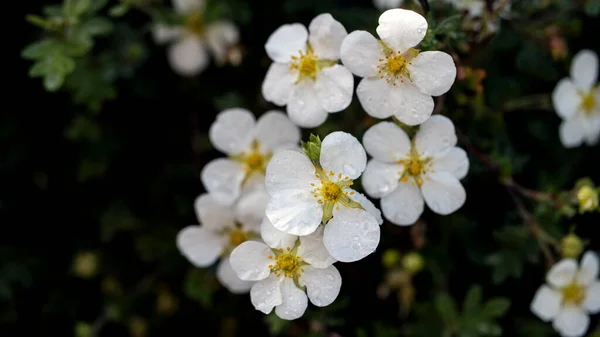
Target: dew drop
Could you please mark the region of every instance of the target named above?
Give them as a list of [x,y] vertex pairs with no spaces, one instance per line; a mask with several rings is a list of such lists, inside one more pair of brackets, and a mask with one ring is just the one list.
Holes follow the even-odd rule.
[[385,193],[389,191],[390,187],[386,184],[379,184],[377,188],[380,193]]
[[362,248],[361,244],[358,242],[354,242],[353,244],[352,242],[351,249],[355,252],[357,252],[361,250]]

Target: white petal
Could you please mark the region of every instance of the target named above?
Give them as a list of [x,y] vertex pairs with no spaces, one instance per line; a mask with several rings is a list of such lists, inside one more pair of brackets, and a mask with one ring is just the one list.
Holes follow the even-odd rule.
[[408,182],[402,182],[398,184],[396,189],[381,199],[381,206],[384,217],[394,224],[404,226],[414,224],[419,218],[423,212],[424,204],[422,193],[414,182],[410,181]]
[[243,194],[239,199],[235,207],[235,217],[238,223],[244,225],[245,228],[250,229],[258,229],[265,215],[265,211],[269,196],[264,188],[258,188],[254,190]]
[[255,138],[259,141],[261,148],[271,151],[284,146],[296,145],[299,143],[301,136],[299,128],[295,126],[287,116],[282,111],[271,110],[262,115],[258,120],[255,130]]
[[300,245],[298,248],[298,254],[305,261],[315,268],[327,268],[337,261],[331,256],[323,243],[324,226],[320,226],[312,234],[300,237]]
[[368,163],[365,170],[362,175],[361,179],[362,187],[369,196],[373,198],[381,198],[390,194],[397,188],[399,182],[400,174],[402,167],[397,164],[390,164],[381,162],[375,159],[371,159]]
[[426,19],[421,15],[411,10],[397,9],[390,9],[383,13],[379,18],[379,24],[376,30],[380,38],[395,51],[403,52],[420,43],[427,33],[428,25]]
[[361,143],[352,135],[348,133],[340,131],[336,131],[331,133],[324,138],[321,145],[320,162],[321,166],[326,172],[333,171],[336,175],[340,173],[344,176],[347,176],[351,179],[357,179],[366,167],[366,153]]
[[580,284],[586,285],[598,279],[599,273],[599,264],[600,262],[597,255],[593,252],[589,251],[583,255],[580,266],[577,276],[577,282]]
[[206,29],[206,38],[208,46],[216,59],[223,61],[227,58],[227,48],[238,43],[240,39],[240,33],[236,25],[229,21],[217,21],[210,24]]
[[384,57],[381,47],[378,41],[373,35],[366,31],[358,30],[351,33],[345,38],[340,47],[341,60],[345,67],[353,73],[361,77],[368,77],[375,76],[378,72],[379,59]]
[[269,68],[262,84],[262,94],[265,100],[279,106],[284,106],[288,103],[293,93],[297,76],[292,73],[289,68],[289,65],[285,63],[272,63]]
[[281,282],[273,273],[267,278],[257,282],[253,285],[250,291],[251,303],[254,305],[255,309],[267,314],[269,314],[275,306],[281,305],[283,302],[280,286]]
[[[364,208],[364,210],[374,216],[378,224],[380,225],[383,223],[383,219],[381,215],[381,211],[364,195],[350,189],[346,189],[349,191],[354,192],[354,194],[349,194],[349,198],[358,203]],[[335,216],[337,209],[335,209],[333,215]]]
[[364,210],[347,208],[343,208],[336,212],[333,218],[329,221],[325,227],[323,242],[330,254],[336,259],[342,262],[353,262],[361,259],[374,252],[379,244],[380,236],[380,228],[374,216]]
[[557,114],[564,119],[568,119],[572,117],[577,112],[580,102],[580,97],[577,88],[569,78],[564,78],[558,82],[552,94],[552,102]]
[[177,246],[180,251],[189,261],[191,263],[198,267],[207,267],[214,263],[224,248],[220,237],[215,233],[208,229],[200,226],[188,226],[179,231],[176,240]]
[[335,266],[331,265],[324,269],[313,268],[312,266],[308,266],[304,267],[304,272],[299,279],[300,284],[306,286],[307,294],[309,299],[315,306],[322,307],[330,305],[337,297],[340,291],[342,283],[341,275]]
[[574,306],[565,306],[554,320],[553,323],[553,327],[564,337],[582,337],[588,329],[589,323],[589,317],[581,308]]
[[555,318],[558,314],[561,308],[562,297],[561,293],[543,284],[536,292],[534,297],[530,306],[530,310],[537,316],[544,321],[547,322]]
[[268,266],[273,262],[268,258],[272,253],[271,249],[268,246],[261,242],[253,241],[245,241],[233,250],[230,256],[230,262],[238,277],[243,280],[250,281],[255,281],[262,280],[268,277],[270,273],[270,269]]
[[220,283],[226,287],[231,293],[238,294],[243,294],[248,292],[254,283],[255,282],[244,281],[239,278],[231,266],[230,262],[228,257],[221,259],[221,260],[217,267],[216,276]]
[[[595,146],[599,142],[600,138],[600,115],[597,114],[595,117],[588,118],[588,128],[586,134],[586,141],[587,145],[591,146]],[[600,98],[596,98],[599,99],[600,101]]]
[[590,90],[596,83],[598,76],[598,57],[596,53],[590,50],[581,50],[573,57],[570,71],[571,77],[575,85],[582,90]]
[[452,213],[459,209],[466,202],[466,191],[458,179],[450,173],[444,172],[437,172],[429,174],[423,181],[423,185],[421,187],[424,199],[428,207],[434,212],[441,215],[447,215]]
[[275,307],[276,314],[282,319],[289,320],[293,320],[301,317],[307,309],[308,303],[308,299],[305,292],[296,287],[292,279],[286,277],[280,285],[282,300],[282,304]]
[[323,216],[323,208],[317,201],[312,192],[308,190],[285,190],[272,195],[266,209],[266,215],[271,223],[278,229],[286,233],[300,236],[309,234],[314,232],[320,224]]
[[435,115],[430,118],[420,126],[419,130],[415,136],[415,146],[418,151],[423,153],[426,157],[445,154],[446,151],[455,146],[457,142],[457,138],[454,125],[450,119],[441,115]]
[[566,148],[572,148],[577,147],[581,145],[585,137],[585,132],[584,132],[586,128],[584,119],[578,116],[575,116],[570,119],[564,120],[560,125],[559,130],[559,134],[561,142]]
[[411,143],[409,138],[405,132],[393,122],[380,122],[370,127],[363,135],[363,142],[366,152],[371,156],[380,161],[390,163],[396,162],[404,157],[406,153],[410,153],[411,149]]
[[172,44],[168,49],[168,59],[171,66],[175,72],[182,76],[193,76],[198,74],[204,70],[208,66],[209,60],[206,50],[201,40],[193,35],[189,35]]
[[467,175],[469,168],[470,163],[466,151],[461,148],[457,147],[453,147],[446,152],[440,156],[436,156],[433,161],[432,169],[437,172],[447,172],[453,174],[456,178],[461,179]]
[[600,312],[600,281],[594,281],[587,287],[585,295],[585,299],[582,305],[589,313],[594,314]]
[[338,60],[340,59],[340,47],[343,40],[348,34],[343,25],[332,17],[330,13],[324,13],[314,18],[309,25],[309,42],[319,59]]
[[263,240],[266,244],[272,248],[280,248],[293,247],[296,241],[297,236],[285,233],[274,227],[272,223],[265,217],[261,224],[261,236]]
[[221,152],[232,155],[241,153],[248,149],[253,139],[253,131],[255,124],[255,119],[253,114],[248,110],[240,108],[232,108],[220,112],[211,126],[209,130],[209,138],[213,146]]
[[231,160],[223,158],[213,160],[203,167],[201,174],[201,180],[206,190],[215,198],[220,202],[230,204],[234,202],[239,197],[241,188],[241,184],[245,176],[245,174],[241,165]]
[[420,53],[413,59],[408,67],[410,74],[410,81],[422,92],[432,96],[439,96],[447,92],[451,87],[455,80],[457,71],[454,61],[450,55],[446,53],[438,51],[428,51]]
[[315,175],[316,172],[314,166],[308,157],[302,152],[291,150],[284,150],[274,154],[267,167],[265,181],[267,192],[272,195],[281,191],[292,190],[312,190],[311,183],[315,184],[319,182]]
[[200,224],[205,227],[216,232],[234,226],[235,222],[234,213],[231,205],[225,204],[216,199],[212,195],[205,193],[200,195],[195,199],[194,206],[197,218]]
[[420,92],[416,87],[406,82],[396,82],[395,87],[384,79],[376,78],[372,79],[366,78],[359,83],[357,90],[357,95],[362,106],[368,114],[376,118],[384,119],[394,115],[401,121],[408,125],[417,125],[422,123],[430,117],[434,107],[434,102],[431,96]]
[[287,107],[287,112],[293,123],[303,128],[314,128],[324,123],[327,118],[328,114],[318,99],[314,82],[307,82],[303,81],[294,86],[294,90],[289,100]]
[[174,8],[176,12],[181,13],[188,13],[192,11],[201,11],[205,6],[205,0],[172,0],[172,3]]
[[184,32],[181,27],[177,26],[170,26],[162,24],[158,24],[152,28],[152,33],[154,41],[158,44],[161,44],[173,41],[182,36]]
[[352,99],[354,86],[354,79],[352,73],[342,65],[337,64],[323,69],[318,73],[314,88],[321,107],[328,112],[338,112],[347,108],[350,104]]
[[561,288],[566,286],[572,283],[576,275],[578,269],[577,262],[573,259],[567,258],[569,259],[563,259],[554,265],[548,272],[546,276],[546,280],[549,284],[555,288]]
[[266,54],[275,62],[286,63],[290,61],[291,57],[299,53],[299,51],[304,51],[305,49],[308,38],[308,32],[305,26],[298,23],[286,24],[281,26],[270,35],[265,45]]

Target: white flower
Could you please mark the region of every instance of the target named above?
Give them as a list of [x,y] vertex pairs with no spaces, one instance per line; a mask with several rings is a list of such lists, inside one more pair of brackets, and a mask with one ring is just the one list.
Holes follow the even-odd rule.
[[220,112],[209,130],[209,138],[214,147],[229,156],[228,158],[219,158],[208,163],[201,171],[201,180],[207,191],[224,203],[230,203],[238,198],[244,187],[250,189],[257,185],[264,186],[264,178],[265,168],[275,150],[297,147],[300,139],[300,130],[280,111],[269,111],[264,114],[256,121],[252,113],[247,110],[239,108],[233,108]]
[[294,151],[282,151],[276,154],[267,167],[265,185],[270,196],[266,210],[266,216],[276,228],[286,233],[301,236],[313,233],[321,224],[325,224],[324,235],[324,245],[332,256],[341,262],[351,262],[361,259],[375,251],[380,239],[380,231],[379,226],[382,222],[380,211],[363,195],[350,188],[354,179],[358,178],[366,167],[366,154],[360,142],[350,134],[343,132],[332,132],[321,142],[320,156],[314,164],[305,153]]
[[184,26],[177,26],[157,25],[153,30],[154,39],[158,43],[173,42],[168,51],[168,60],[174,71],[183,76],[193,76],[199,74],[208,66],[209,60],[208,50],[212,53],[217,62],[222,63],[227,59],[228,48],[239,42],[239,29],[230,21],[216,21],[206,25],[203,21],[203,15],[205,0],[172,0],[176,12],[184,17],[185,22]]
[[393,223],[399,225],[410,225],[415,223],[423,212],[425,201],[430,209],[436,213],[446,215],[455,211],[463,205],[466,199],[466,192],[459,180],[465,177],[469,168],[469,161],[466,153],[463,149],[455,147],[457,140],[453,123],[446,116],[434,115],[421,125],[412,142],[402,129],[392,122],[381,122],[373,126],[364,133],[363,141],[366,151],[374,158],[369,161],[362,177],[362,185],[368,195],[374,198],[381,198],[381,206],[384,217]]
[[405,0],[373,0],[374,5],[378,10],[383,11],[394,8],[397,8],[401,6],[404,1]]
[[266,52],[273,62],[268,71],[262,85],[262,94],[266,100],[280,106],[287,106],[287,112],[291,120],[300,127],[311,128],[321,125],[326,119],[329,113],[338,112],[348,107],[352,99],[354,81],[351,73],[343,66],[336,63],[340,58],[340,45],[347,34],[345,28],[329,14],[321,14],[313,19],[307,31],[304,25],[298,23],[282,25],[268,39],[265,45]]
[[200,226],[194,225],[183,228],[178,234],[176,240],[178,249],[192,264],[198,267],[206,267],[211,265],[221,256],[221,260],[217,268],[217,277],[222,284],[233,293],[243,293],[248,291],[253,283],[240,280],[232,270],[229,259],[229,255],[234,248],[245,241],[259,239],[259,227],[263,217],[267,196],[264,190],[257,189],[241,197],[235,206],[223,204],[208,194],[202,194],[195,201],[195,210]]
[[598,279],[599,263],[597,255],[592,252],[586,252],[583,257],[579,269],[577,262],[573,259],[563,259],[551,268],[546,277],[547,285],[542,285],[537,291],[531,304],[531,311],[545,322],[552,321],[554,329],[564,337],[576,337],[583,336],[589,325],[589,319],[588,314],[593,314],[600,311],[600,283]]
[[262,243],[248,241],[237,247],[231,254],[231,264],[240,279],[251,281],[257,281],[250,290],[251,301],[255,308],[268,315],[275,307],[275,312],[281,319],[292,320],[297,319],[303,315],[308,305],[308,298],[316,306],[323,307],[332,303],[338,295],[341,287],[342,279],[337,269],[332,264],[336,261],[327,252],[322,242],[322,231],[319,230],[310,235],[299,237],[283,233],[275,228],[266,218],[261,225],[261,233],[268,246]]
[[377,40],[374,36],[365,31],[354,31],[345,38],[341,46],[341,58],[344,65],[356,75],[363,77],[357,89],[357,95],[362,106],[368,114],[376,118],[384,119],[394,115],[405,124],[412,125],[420,124],[430,117],[434,107],[434,102],[431,96],[439,96],[448,91],[454,82],[456,75],[456,67],[451,56],[443,52],[435,51],[420,52],[414,48],[427,34],[428,24],[424,17],[414,11],[399,9],[392,9],[383,13],[379,19],[379,25],[376,30],[381,40]]
[[580,146],[584,141],[591,146],[597,144],[600,137],[600,88],[596,84],[598,77],[598,57],[592,50],[582,50],[575,55],[572,61],[569,78],[565,78],[559,81],[552,95],[552,99],[554,107],[557,113],[563,120],[560,126],[559,135],[562,143],[565,147],[570,148]]

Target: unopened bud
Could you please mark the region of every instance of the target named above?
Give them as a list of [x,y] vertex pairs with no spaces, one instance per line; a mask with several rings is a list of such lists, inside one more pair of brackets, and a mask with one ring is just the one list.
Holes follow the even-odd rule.
[[80,253],[75,256],[73,263],[73,270],[76,275],[82,278],[90,278],[96,275],[98,268],[98,258],[96,254],[91,252],[83,252],[85,253]]
[[599,203],[599,199],[598,192],[592,187],[588,185],[584,185],[578,189],[577,193],[577,197],[579,205],[579,209],[580,213],[588,212],[593,211],[598,208]]
[[567,258],[578,258],[582,252],[584,247],[583,248],[583,243],[581,239],[577,235],[570,233],[561,240],[561,253],[562,257]]
[[383,265],[387,268],[390,268],[394,266],[400,262],[400,254],[397,250],[393,249],[387,249],[384,253],[382,257],[382,261]]
[[422,270],[424,266],[424,261],[422,257],[419,253],[415,252],[412,252],[405,254],[402,259],[402,264],[404,269],[408,272],[412,274],[415,274]]

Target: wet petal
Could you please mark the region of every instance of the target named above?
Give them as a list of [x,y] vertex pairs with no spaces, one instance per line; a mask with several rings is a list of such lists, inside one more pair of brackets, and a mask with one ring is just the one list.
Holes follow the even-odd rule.
[[255,128],[256,139],[259,141],[261,148],[272,151],[283,146],[297,145],[299,143],[301,136],[299,128],[295,126],[287,116],[282,111],[271,110],[262,115],[259,119]]
[[442,155],[451,148],[455,146],[457,142],[457,138],[454,125],[450,119],[441,115],[435,115],[430,118],[424,123],[420,127],[414,139],[416,149],[426,157],[438,155]]
[[280,286],[281,282],[273,273],[267,278],[257,282],[251,287],[250,293],[251,303],[254,305],[255,309],[260,311],[265,314],[269,314],[275,306],[281,305],[283,301]]
[[406,153],[410,153],[411,149],[411,143],[409,138],[405,132],[393,122],[380,122],[368,128],[363,137],[363,143],[367,153],[379,161],[389,163],[393,163],[403,158]]
[[262,94],[265,100],[279,106],[287,105],[294,91],[297,76],[290,71],[288,64],[278,63],[272,63],[268,70],[262,85]]
[[280,248],[293,247],[298,237],[297,236],[285,233],[274,227],[272,223],[265,217],[261,224],[261,236],[263,240],[269,247],[274,248]]
[[361,77],[369,77],[377,75],[379,71],[377,67],[384,55],[376,38],[368,32],[360,30],[356,30],[349,34],[344,40],[340,48],[341,59],[344,66],[353,73]]
[[272,260],[268,258],[272,253],[271,249],[268,246],[261,242],[253,241],[246,241],[235,248],[230,255],[230,262],[233,269],[241,280],[254,281],[262,280],[268,277],[270,273],[270,268],[268,267],[272,262]]
[[374,159],[371,159],[368,163],[364,172],[361,178],[362,186],[366,193],[373,198],[381,198],[390,194],[397,188],[399,181],[400,175],[399,173],[402,169],[401,165],[384,163]]
[[421,15],[414,11],[401,9],[390,9],[383,13],[379,18],[379,24],[376,30],[379,37],[395,51],[403,52],[415,46],[420,43],[427,33],[428,25],[426,19]]
[[320,59],[336,60],[340,59],[340,47],[343,40],[348,34],[343,25],[332,17],[330,13],[324,13],[314,18],[309,25],[309,42],[315,53]]
[[229,155],[233,155],[241,153],[245,151],[249,148],[254,136],[253,131],[254,131],[255,121],[254,115],[249,111],[241,108],[231,108],[220,112],[211,126],[209,130],[209,138],[213,146],[220,151]]
[[424,208],[424,201],[421,192],[415,183],[411,181],[407,182],[403,182],[398,184],[396,189],[381,199],[381,206],[384,217],[394,224],[404,226],[413,224],[418,220],[422,213]]
[[340,291],[342,283],[341,275],[335,266],[331,265],[324,269],[320,269],[309,266],[304,267],[304,272],[299,279],[300,284],[306,286],[307,294],[309,299],[315,306],[322,307],[327,306],[334,302]]
[[322,105],[318,98],[314,82],[300,82],[294,86],[294,90],[287,105],[287,112],[293,123],[303,128],[314,128],[324,123],[328,116],[328,113]]
[[423,181],[423,185],[421,187],[424,199],[428,207],[434,212],[441,215],[447,215],[452,213],[459,209],[466,202],[466,191],[458,179],[450,173],[444,172],[437,172],[429,174]]
[[[356,192],[351,189],[347,189],[350,193],[348,194],[350,199],[358,203],[362,206],[364,210],[374,216],[378,224],[380,225],[383,223],[383,219],[381,215],[381,211],[374,205],[372,201],[367,198],[364,194]],[[337,209],[335,209],[333,215],[335,216]]]
[[357,179],[366,167],[366,153],[360,142],[356,138],[350,134],[342,131],[337,131],[331,133],[324,138],[321,145],[320,164],[326,172],[333,171],[336,175],[340,173],[344,176],[347,176],[351,179]]
[[430,168],[436,172],[447,172],[453,174],[456,178],[460,179],[464,178],[467,174],[470,166],[469,159],[467,155],[466,151],[461,148],[453,147],[446,152],[440,156],[435,157],[433,160],[433,164]]
[[300,236],[309,234],[315,231],[321,222],[323,214],[323,208],[317,201],[312,192],[308,190],[286,190],[272,194],[266,209],[266,215],[271,223],[278,229],[286,233]]
[[296,287],[291,278],[285,278],[280,285],[282,300],[282,304],[275,307],[276,314],[282,319],[289,320],[293,320],[301,317],[304,313],[308,305],[308,299],[305,292]]
[[201,225],[216,232],[233,226],[235,222],[234,213],[233,209],[230,205],[220,202],[211,195],[207,193],[205,193],[198,196],[195,200],[194,205],[197,218]]
[[455,80],[457,71],[454,61],[450,55],[446,53],[438,51],[427,51],[420,53],[413,59],[408,67],[410,74],[410,79],[415,86],[422,92],[432,96],[439,96],[447,92],[451,87]]
[[326,268],[336,262],[336,259],[331,256],[323,244],[324,226],[319,226],[312,234],[300,237],[300,245],[298,248],[298,255],[302,257],[302,259],[311,265],[316,268]]
[[353,262],[361,259],[374,252],[379,244],[380,236],[380,228],[374,216],[367,212],[360,209],[343,208],[336,212],[333,218],[329,221],[325,227],[323,242],[330,254],[336,259],[342,262]]
[[216,276],[220,283],[228,289],[231,293],[238,294],[243,294],[248,292],[254,283],[249,281],[244,281],[239,278],[231,266],[228,256],[227,258],[222,258],[217,268]]
[[257,188],[252,191],[243,194],[239,199],[235,207],[235,218],[239,224],[242,224],[247,229],[258,229],[265,215],[265,211],[269,196],[264,188]]
[[317,77],[314,88],[320,105],[326,112],[338,112],[347,108],[350,104],[352,100],[354,85],[354,79],[352,73],[343,66],[337,64],[330,67],[326,67],[320,71]]
[[276,153],[270,161],[267,167],[265,182],[268,194],[272,195],[281,191],[292,190],[304,190],[308,191],[312,190],[311,184],[315,184],[319,182],[315,175],[316,173],[314,166],[308,157],[302,152],[291,150],[284,150]]
[[230,204],[234,202],[240,195],[241,185],[245,175],[243,168],[241,165],[231,160],[223,158],[213,160],[203,167],[201,174],[201,180],[205,188],[214,198],[223,203]]
[[299,53],[299,51],[304,51],[305,49],[308,38],[308,32],[305,26],[298,23],[286,24],[281,26],[270,35],[265,45],[265,49],[267,54],[274,62],[285,63],[289,62],[293,56]]

